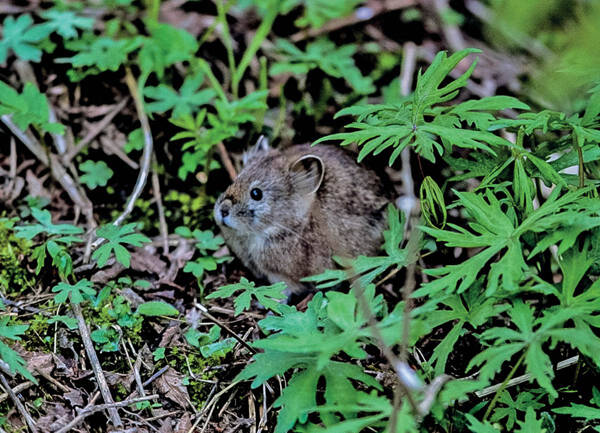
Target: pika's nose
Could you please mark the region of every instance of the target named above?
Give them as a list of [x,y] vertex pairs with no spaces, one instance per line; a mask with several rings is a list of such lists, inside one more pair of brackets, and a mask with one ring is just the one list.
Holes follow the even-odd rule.
[[220,212],[221,212],[221,216],[224,218],[228,216],[230,212],[229,208],[225,206],[222,206]]

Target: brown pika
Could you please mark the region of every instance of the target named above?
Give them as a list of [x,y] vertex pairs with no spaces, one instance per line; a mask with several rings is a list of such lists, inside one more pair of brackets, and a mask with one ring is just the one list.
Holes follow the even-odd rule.
[[333,268],[332,256],[352,257],[375,254],[382,244],[382,230],[386,224],[386,207],[389,202],[389,191],[375,172],[357,164],[354,157],[341,148],[322,145],[314,147],[307,145],[295,145],[281,151],[270,148],[266,139],[260,138],[258,144],[243,156],[244,167],[235,180],[217,200],[214,211],[215,218],[229,247],[257,277],[265,277],[272,283],[284,281],[291,292],[299,293],[307,288],[299,281],[305,277],[323,272],[326,268]]

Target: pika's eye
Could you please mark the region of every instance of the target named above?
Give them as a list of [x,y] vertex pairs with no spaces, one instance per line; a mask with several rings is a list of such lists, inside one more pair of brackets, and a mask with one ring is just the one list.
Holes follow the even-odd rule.
[[263,194],[261,189],[257,188],[253,188],[250,193],[251,198],[254,200],[258,201],[262,199]]

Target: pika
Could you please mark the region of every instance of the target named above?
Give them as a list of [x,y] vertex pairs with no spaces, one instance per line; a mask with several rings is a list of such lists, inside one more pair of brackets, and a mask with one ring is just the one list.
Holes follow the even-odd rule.
[[243,155],[243,168],[235,180],[217,200],[214,210],[215,219],[229,247],[257,277],[265,277],[272,283],[285,281],[289,292],[300,293],[308,289],[300,280],[305,277],[320,273],[335,266],[331,256],[353,257],[376,254],[382,243],[382,231],[386,225],[386,207],[390,200],[390,193],[377,173],[355,162],[355,158],[341,148],[324,145],[313,147],[309,145],[295,145],[282,150],[272,149],[265,138],[261,137],[256,145]]

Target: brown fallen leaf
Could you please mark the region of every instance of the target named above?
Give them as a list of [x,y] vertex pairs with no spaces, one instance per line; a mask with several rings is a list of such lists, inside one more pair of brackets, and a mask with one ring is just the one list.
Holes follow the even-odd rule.
[[172,433],[174,432],[173,427],[173,421],[171,417],[168,417],[160,421],[160,425],[158,431],[160,433]]
[[79,406],[83,406],[84,404],[83,396],[81,392],[77,389],[73,389],[69,392],[62,395],[67,400],[68,400],[72,407]]
[[189,407],[189,395],[186,386],[182,384],[183,375],[172,368],[170,368],[154,382],[154,386],[157,391],[179,405],[183,408]]
[[34,174],[32,170],[26,170],[26,176],[27,190],[29,194],[34,197],[41,197],[51,199],[51,194],[43,185],[45,178],[40,179]]
[[189,412],[185,412],[181,417],[175,428],[175,433],[184,433],[190,431],[191,427],[192,427],[191,416]]
[[133,251],[131,255],[131,269],[142,272],[147,272],[161,277],[167,270],[167,265],[164,261],[160,259],[155,247],[150,246]]
[[28,370],[34,372],[49,374],[54,370],[55,365],[53,361],[53,356],[49,353],[20,351],[23,349],[19,347],[17,351],[21,352],[21,356],[26,360]]

